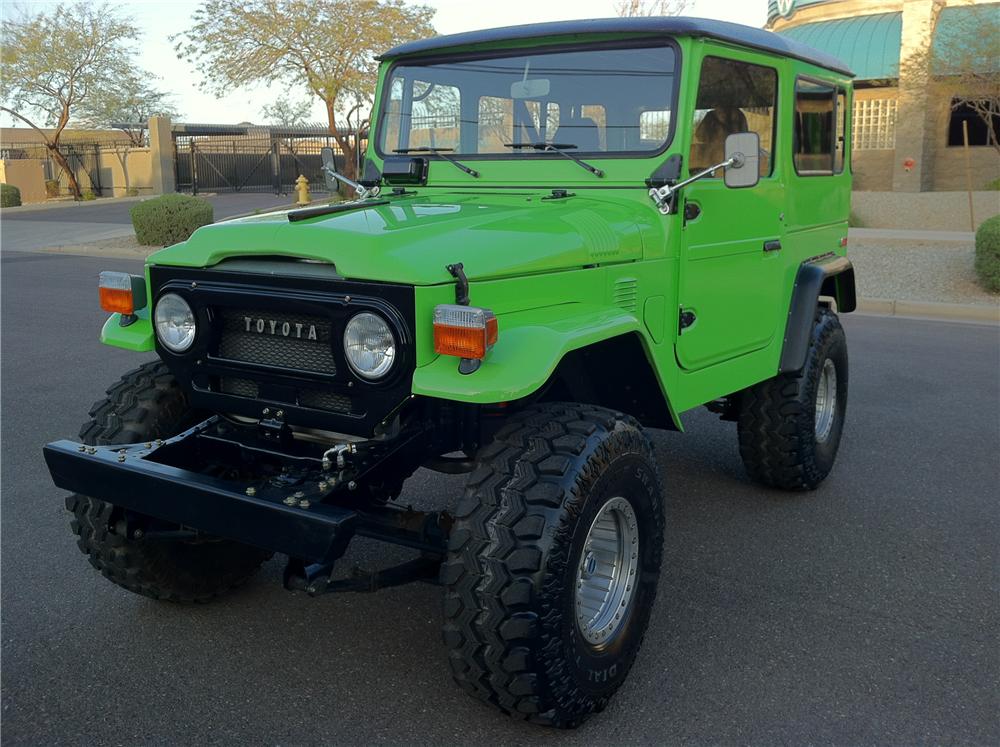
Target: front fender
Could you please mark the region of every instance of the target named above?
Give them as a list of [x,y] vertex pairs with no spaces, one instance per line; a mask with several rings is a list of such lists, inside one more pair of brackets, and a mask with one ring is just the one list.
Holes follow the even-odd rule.
[[619,308],[580,303],[570,303],[502,315],[499,319],[499,335],[497,343],[474,373],[466,375],[459,373],[459,359],[451,356],[440,356],[414,372],[412,394],[470,403],[486,404],[520,399],[533,393],[547,381],[564,355],[575,349],[587,346],[618,335],[640,331],[641,323],[635,316]]
[[155,349],[153,331],[148,308],[137,311],[138,319],[126,326],[120,326],[121,315],[117,313],[112,314],[106,321],[102,328],[100,335],[100,343],[137,352],[149,352]]

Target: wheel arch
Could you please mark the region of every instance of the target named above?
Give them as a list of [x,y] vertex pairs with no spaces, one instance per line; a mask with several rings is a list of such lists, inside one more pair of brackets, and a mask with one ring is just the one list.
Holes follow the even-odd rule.
[[838,312],[850,312],[856,309],[856,286],[853,266],[848,257],[830,254],[809,259],[801,263],[798,269],[788,310],[781,355],[778,370],[779,374],[802,370],[808,350],[809,341],[816,308],[821,302],[821,297],[829,297],[835,301]]

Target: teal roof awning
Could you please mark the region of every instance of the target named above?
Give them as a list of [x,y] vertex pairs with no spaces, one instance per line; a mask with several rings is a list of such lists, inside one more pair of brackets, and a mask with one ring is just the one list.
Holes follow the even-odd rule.
[[778,33],[838,58],[855,72],[856,80],[898,78],[901,41],[902,13],[896,12],[810,23],[782,30]]
[[[1000,72],[1000,2],[967,6],[946,7],[941,10],[934,33],[933,50],[933,73],[940,75],[953,74],[968,66],[970,55],[976,55],[976,68],[983,72]],[[979,39],[970,44],[969,39]]]

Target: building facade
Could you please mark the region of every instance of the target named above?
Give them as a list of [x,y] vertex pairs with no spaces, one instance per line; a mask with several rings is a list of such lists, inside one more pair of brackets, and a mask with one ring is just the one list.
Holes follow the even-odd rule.
[[[977,0],[769,0],[767,28],[842,58],[856,73],[852,139],[854,182],[856,191],[963,191],[971,181],[972,190],[983,190],[1000,177],[1000,152],[995,139],[1000,130],[1000,116],[994,117],[992,129],[973,107],[958,103],[969,78],[941,68],[941,60],[954,59],[968,65],[969,49],[986,50],[984,55],[975,54],[976,73],[984,73],[985,85],[975,87],[975,97],[1000,99],[1000,38],[989,44],[969,41],[995,34],[1000,25],[1000,2]],[[964,149],[966,130],[970,148]]]

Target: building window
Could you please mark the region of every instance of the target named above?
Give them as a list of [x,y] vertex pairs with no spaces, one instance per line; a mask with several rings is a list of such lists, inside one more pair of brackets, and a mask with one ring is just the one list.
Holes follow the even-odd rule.
[[852,150],[895,149],[895,129],[897,106],[897,99],[875,99],[863,100],[854,99],[853,128]]
[[970,146],[986,146],[996,144],[1000,133],[1000,113],[996,113],[996,105],[991,106],[989,101],[979,102],[981,110],[985,112],[991,112],[992,128],[987,126],[987,120],[972,105],[954,100],[952,106],[948,132],[948,146],[964,146],[963,122],[968,122],[968,137]]

